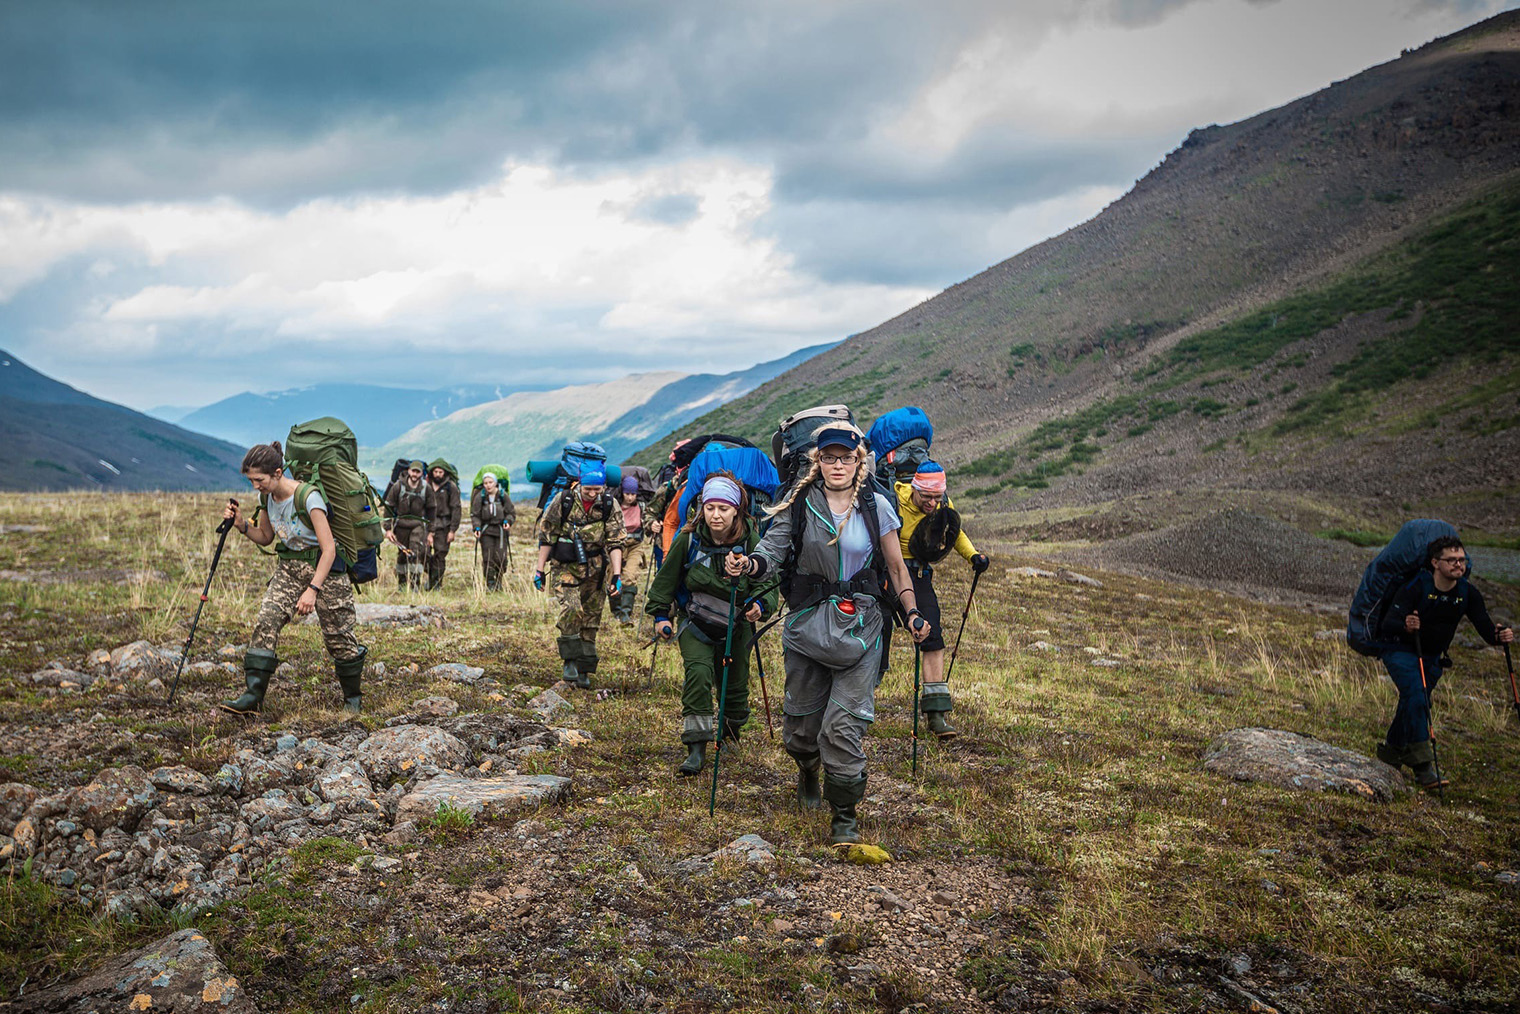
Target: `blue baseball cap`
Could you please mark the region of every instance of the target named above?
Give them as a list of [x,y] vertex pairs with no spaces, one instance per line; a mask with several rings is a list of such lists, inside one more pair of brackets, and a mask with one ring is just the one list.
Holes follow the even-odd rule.
[[860,432],[851,429],[828,427],[819,431],[816,437],[816,446],[820,449],[827,446],[844,446],[853,450],[858,448],[863,440]]

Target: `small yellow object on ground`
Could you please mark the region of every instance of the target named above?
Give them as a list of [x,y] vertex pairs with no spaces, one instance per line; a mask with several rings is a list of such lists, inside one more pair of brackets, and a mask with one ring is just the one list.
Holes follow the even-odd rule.
[[853,843],[855,844],[839,844],[834,846],[837,855],[844,861],[860,865],[880,864],[892,861],[891,855],[879,847],[867,844]]

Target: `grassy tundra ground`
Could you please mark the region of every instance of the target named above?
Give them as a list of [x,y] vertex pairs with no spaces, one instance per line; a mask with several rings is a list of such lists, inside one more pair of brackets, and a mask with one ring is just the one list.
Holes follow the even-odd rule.
[[[1313,634],[1337,621],[1178,586],[1104,574],[1102,589],[1007,575],[1007,567],[1039,561],[1000,553],[980,587],[955,671],[957,742],[922,747],[917,779],[910,773],[912,656],[900,643],[878,700],[864,832],[897,860],[884,868],[837,865],[824,844],[825,818],[792,809],[790,760],[766,736],[759,691],[742,745],[725,754],[716,817],[707,817],[707,780],[676,781],[679,675],[675,652],[663,648],[652,688],[641,633],[604,627],[602,699],[576,692],[571,724],[592,732],[594,743],[528,758],[521,769],[571,775],[572,801],[512,821],[472,823],[448,814],[409,847],[401,871],[380,875],[353,861],[382,847],[332,838],[304,844],[240,898],[196,921],[262,1010],[905,1010],[1246,1010],[1252,995],[1282,1011],[1510,1010],[1520,987],[1520,904],[1494,873],[1520,867],[1517,730],[1498,653],[1457,649],[1457,669],[1435,696],[1443,766],[1454,778],[1446,803],[1412,794],[1391,804],[1227,782],[1200,770],[1199,755],[1216,734],[1245,725],[1290,729],[1369,754],[1391,711],[1394,691],[1376,666]],[[264,719],[245,723],[213,712],[232,677],[188,675],[172,712],[139,688],[50,695],[19,680],[53,658],[74,664],[95,647],[182,640],[213,545],[215,497],[0,496],[0,525],[41,524],[48,530],[0,533],[0,778],[50,788],[82,783],[105,765],[178,763],[212,772],[239,747],[285,730],[304,735],[341,723],[336,690],[315,627],[290,628],[281,647],[297,674],[273,684]],[[365,686],[364,727],[375,729],[425,695],[448,694],[466,711],[510,707],[512,685],[556,681],[550,605],[527,585],[528,546],[521,541],[509,590],[489,597],[470,578],[469,544],[455,547],[447,590],[427,597],[399,594],[387,578],[367,599],[425,601],[445,610],[447,627],[361,631],[388,675]],[[99,920],[12,865],[0,871],[0,1005],[105,955],[163,934],[168,923],[131,927]],[[201,622],[196,657],[245,641],[270,561],[233,537]],[[762,873],[730,859],[683,867],[748,832],[776,843],[779,868]],[[484,666],[496,687],[423,682],[400,669],[452,661]],[[968,569],[952,562],[940,579],[952,634],[966,595]],[[779,645],[766,639],[773,707],[781,694]]]

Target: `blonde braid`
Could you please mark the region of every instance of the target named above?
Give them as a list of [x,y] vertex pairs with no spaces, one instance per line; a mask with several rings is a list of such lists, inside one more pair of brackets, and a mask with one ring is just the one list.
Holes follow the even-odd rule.
[[821,474],[821,466],[818,461],[818,452],[816,447],[808,450],[807,455],[810,464],[807,472],[792,485],[783,499],[763,509],[767,518],[773,518],[787,510],[791,505],[797,496],[819,478]]

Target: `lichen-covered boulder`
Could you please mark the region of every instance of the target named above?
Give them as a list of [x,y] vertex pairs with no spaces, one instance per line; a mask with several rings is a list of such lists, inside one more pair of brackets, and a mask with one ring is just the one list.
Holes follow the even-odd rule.
[[102,770],[89,784],[67,790],[61,797],[64,809],[73,819],[97,832],[102,832],[113,826],[129,832],[135,831],[140,818],[162,800],[162,794],[142,769],[133,765]]
[[185,928],[142,948],[120,955],[92,973],[69,982],[28,993],[21,1007],[37,1011],[143,1011],[189,1014],[212,1012],[219,1014],[259,1014],[245,993],[239,980],[222,964],[208,940],[198,930]]
[[1292,790],[1342,792],[1378,802],[1388,802],[1409,788],[1397,770],[1381,762],[1298,733],[1261,728],[1243,728],[1229,731],[1214,740],[1202,756],[1205,770],[1239,781],[1261,782]]
[[457,770],[470,762],[470,750],[460,739],[444,730],[428,726],[402,725],[377,731],[359,745],[354,755],[375,785],[387,785],[394,777],[408,777],[420,769]]
[[370,780],[363,766],[357,760],[342,760],[331,763],[320,772],[316,778],[315,789],[326,802],[333,803],[348,799],[372,799],[375,793]]
[[214,788],[210,779],[202,773],[183,765],[172,765],[158,768],[149,774],[149,778],[156,787],[164,791],[198,796],[211,794]]
[[422,823],[432,819],[441,803],[483,817],[499,816],[522,808],[559,800],[568,792],[570,780],[564,776],[546,775],[515,775],[492,778],[471,779],[453,775],[442,775],[420,783],[398,802],[396,818],[398,822],[409,820]]

